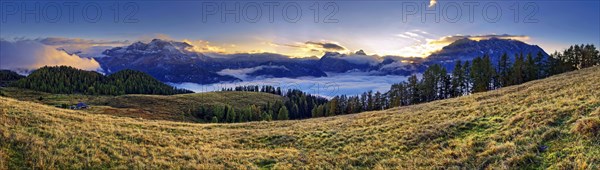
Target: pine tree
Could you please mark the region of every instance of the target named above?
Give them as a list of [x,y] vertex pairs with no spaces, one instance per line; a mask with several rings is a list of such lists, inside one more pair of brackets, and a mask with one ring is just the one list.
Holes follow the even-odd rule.
[[501,87],[505,87],[510,85],[510,78],[511,74],[510,72],[511,66],[508,55],[505,52],[501,57],[498,64],[498,71],[497,71],[499,79],[499,86]]
[[537,68],[534,60],[531,53],[529,53],[526,57],[524,64],[524,73],[525,71],[524,78],[524,82],[526,82],[534,80],[537,78],[538,69]]
[[473,80],[473,92],[475,93],[479,92],[483,92],[494,89],[494,78],[496,77],[496,73],[494,68],[488,55],[484,55],[484,57],[478,57],[473,60],[473,65],[471,69],[471,77]]
[[524,59],[522,53],[521,55],[517,55],[515,58],[515,62],[512,67],[511,72],[512,75],[510,76],[511,78],[510,85],[515,85],[522,84],[524,81],[524,76],[525,78],[524,71]]
[[463,87],[463,93],[470,94],[472,91],[472,87],[471,70],[471,66],[469,62],[470,61],[465,61],[464,65],[463,66],[463,73],[464,81],[462,85]]
[[485,75],[483,66],[483,62],[481,57],[478,57],[473,60],[473,64],[471,68],[471,77],[473,81],[473,91],[474,93],[487,91],[486,90],[486,82],[484,76]]
[[226,106],[227,113],[226,116],[226,122],[231,123],[235,123],[236,121],[237,114],[236,113],[234,109],[230,106]]
[[338,97],[334,97],[333,99],[329,101],[328,106],[329,109],[328,110],[327,116],[333,116],[339,114],[337,113],[338,111],[338,99],[339,101]]
[[451,76],[447,74],[445,69],[443,70],[442,79],[442,94],[443,94],[441,99],[446,99],[451,97],[452,95],[452,85]]
[[297,104],[295,103],[293,104],[292,105],[292,110],[291,108],[290,112],[292,116],[289,116],[293,119],[299,119],[300,117],[300,112]]
[[289,119],[288,115],[288,111],[286,106],[282,106],[279,110],[278,112],[277,119],[280,120],[287,120]]
[[372,91],[368,91],[367,94],[367,108],[366,110],[368,111],[372,111],[374,108],[374,102],[373,93]]
[[374,110],[382,110],[384,105],[384,101],[382,100],[384,100],[382,94],[378,91],[377,91],[374,96],[375,100],[374,98]]
[[440,66],[441,65],[435,64],[426,69],[426,70],[423,75],[423,77],[421,81],[421,90],[422,90],[420,94],[425,102],[427,102],[435,100],[437,95],[437,86],[438,78],[437,76]]
[[462,96],[464,92],[462,91],[464,90],[463,85],[465,80],[464,76],[464,72],[463,67],[460,60],[456,62],[452,75],[451,85],[452,83],[451,97],[457,97]]
[[360,103],[361,107],[360,108],[361,112],[363,111],[367,111],[368,109],[368,103],[367,99],[368,101],[367,93],[365,92],[364,91],[361,95],[360,99],[361,105]]
[[562,56],[561,56],[562,54],[557,51],[556,50],[553,54],[552,53],[548,59],[548,76],[559,74],[563,72],[562,69],[562,64],[563,62],[561,60]]
[[225,114],[225,110],[223,106],[217,106],[213,108],[213,112],[218,121],[219,122],[223,122],[224,120]]
[[600,59],[599,52],[593,44],[587,44],[586,46],[582,45],[581,50],[582,50],[581,64],[581,68],[586,68],[598,65],[600,65]]
[[536,54],[535,61],[535,65],[537,69],[536,79],[539,79],[547,77],[548,73],[548,66],[544,58],[544,54],[540,51]]
[[318,112],[318,107],[316,107],[312,109],[311,112],[312,118],[320,117],[320,116]]
[[420,94],[421,92],[419,90],[420,86],[418,82],[418,79],[416,75],[411,75],[408,79],[408,84],[407,89],[409,94],[408,95],[409,106],[411,104],[415,104],[420,103]]
[[390,107],[396,107],[406,105],[407,93],[407,87],[406,82],[400,82],[402,83],[394,84],[393,84],[389,92]]
[[482,62],[485,75],[483,75],[484,80],[485,78],[485,83],[487,84],[486,89],[486,91],[493,90],[496,88],[496,83],[498,80],[496,70],[493,65],[489,56],[490,55],[484,55]]

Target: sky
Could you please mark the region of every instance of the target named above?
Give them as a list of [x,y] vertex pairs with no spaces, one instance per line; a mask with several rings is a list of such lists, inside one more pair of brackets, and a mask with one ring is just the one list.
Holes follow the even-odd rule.
[[[157,38],[189,42],[200,52],[229,53],[259,53],[263,52],[278,53],[294,57],[320,57],[325,51],[352,52],[363,49],[367,54],[424,57],[459,38],[483,39],[493,37],[516,39],[538,45],[549,53],[576,44],[600,44],[600,0],[582,0],[566,1],[558,0],[502,1],[486,0],[482,1],[428,0],[394,1],[389,0],[313,1],[205,1],[183,0],[168,1],[158,0],[132,1],[4,1],[0,2],[0,37],[4,42],[3,49],[9,49],[25,56],[32,51],[25,48],[28,43],[44,47],[32,52],[40,56],[50,52],[49,47],[93,52],[115,46],[123,46],[138,41],[147,41]],[[89,61],[72,58],[59,60],[59,63],[85,63]]]

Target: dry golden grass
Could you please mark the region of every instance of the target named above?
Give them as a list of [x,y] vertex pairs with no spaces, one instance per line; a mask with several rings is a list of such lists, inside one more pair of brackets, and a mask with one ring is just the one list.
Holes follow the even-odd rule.
[[578,133],[580,135],[589,137],[594,138],[600,137],[600,118],[596,117],[592,117],[594,118],[587,118],[581,119],[576,122],[575,126],[573,126],[572,130],[574,133]]
[[234,124],[200,124],[129,118],[59,109],[48,106],[0,97],[0,169],[12,169],[40,167],[50,169],[108,168],[123,169],[163,169],[167,168],[206,169],[423,169],[600,169],[600,141],[577,131],[577,126],[588,128],[587,123],[577,123],[598,118],[600,102],[600,67],[594,67],[495,91],[458,98],[376,112],[294,121],[258,122]]
[[7,97],[17,99],[23,101],[30,101],[55,106],[59,106],[63,104],[73,105],[79,102],[84,102],[91,105],[92,109],[82,110],[89,113],[114,115],[124,117],[141,118],[153,120],[163,120],[193,122],[200,121],[189,114],[201,106],[230,105],[239,110],[252,105],[263,106],[268,102],[273,103],[285,99],[281,96],[265,93],[243,92],[213,92],[175,95],[133,95],[111,96],[100,96],[73,94],[54,94],[10,87],[8,88],[0,88],[0,93]]

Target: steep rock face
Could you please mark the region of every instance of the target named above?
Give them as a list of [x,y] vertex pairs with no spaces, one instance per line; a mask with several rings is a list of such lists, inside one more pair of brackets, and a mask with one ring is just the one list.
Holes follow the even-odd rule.
[[102,53],[108,57],[95,58],[100,64],[107,74],[111,74],[126,69],[138,70],[149,74],[158,79],[164,82],[191,82],[203,84],[217,83],[223,81],[236,81],[240,80],[231,76],[225,76],[217,74],[210,67],[206,67],[212,59],[199,53],[192,52],[187,49],[192,46],[183,42],[176,42],[154,39],[149,44],[138,42],[126,47],[119,47],[107,50]]

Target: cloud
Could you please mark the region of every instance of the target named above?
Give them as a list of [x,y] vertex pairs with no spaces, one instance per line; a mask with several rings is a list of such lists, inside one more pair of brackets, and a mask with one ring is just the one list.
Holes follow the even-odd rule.
[[198,92],[218,91],[224,88],[233,88],[237,86],[252,85],[269,85],[282,88],[283,89],[299,89],[305,92],[316,95],[329,98],[339,95],[359,95],[370,90],[383,92],[387,92],[393,84],[406,80],[408,77],[395,75],[379,76],[373,76],[366,73],[346,73],[342,74],[331,74],[327,77],[321,77],[279,78],[264,78],[238,82],[221,83],[205,85],[190,83],[169,83],[179,88],[189,89]]
[[2,50],[0,52],[0,68],[3,69],[17,70],[24,69],[31,70],[46,66],[53,66],[64,65],[86,70],[97,70],[100,68],[99,63],[92,59],[79,57],[78,55],[70,54],[66,52],[44,44],[36,40],[28,40],[22,39],[14,41],[0,40],[0,46]]
[[427,43],[432,44],[449,44],[457,40],[458,40],[466,38],[473,40],[479,41],[480,40],[486,40],[491,38],[506,39],[510,39],[522,41],[526,41],[530,39],[530,37],[523,35],[514,35],[504,34],[498,35],[492,34],[488,34],[486,35],[458,35],[446,36],[436,40],[432,40]]
[[287,44],[273,43],[269,43],[269,45],[276,47],[280,46],[296,48],[300,49],[307,52],[322,52],[320,53],[327,52],[342,52],[347,51],[347,49],[337,43],[333,42],[321,41],[322,42],[312,41],[308,41],[303,43]]
[[398,36],[402,38],[410,39],[411,37],[408,36],[403,34],[398,34],[395,36]]
[[424,31],[418,29],[414,29],[416,30],[407,31],[403,33],[395,35],[397,36],[404,39],[408,39],[419,43],[427,42],[426,41],[427,38],[432,36],[432,35]]
[[126,40],[122,41],[113,41],[95,40],[91,40],[78,38],[74,38],[54,37],[50,37],[46,38],[42,38],[34,39],[46,45],[116,45],[129,44],[129,41]]
[[406,32],[403,34],[409,35],[407,36],[418,38],[423,37],[419,35],[420,34],[410,32]]
[[186,51],[195,52],[206,54],[233,54],[246,53],[250,54],[263,53],[275,53],[284,55],[295,58],[300,58],[314,56],[319,56],[326,52],[345,52],[346,48],[338,43],[329,41],[308,41],[302,42],[280,43],[275,42],[275,40],[262,37],[251,40],[245,40],[241,39],[230,43],[200,39],[177,39],[165,34],[156,34],[149,36],[145,36],[138,38],[138,41],[147,42],[153,39],[159,39],[180,42],[185,42],[193,46]]
[[342,51],[346,50],[346,48],[339,45],[335,43],[327,42],[320,42],[308,41],[304,44],[311,46],[311,45],[315,46],[324,50],[338,51]]
[[204,53],[226,53],[227,51],[225,48],[225,47],[214,45],[212,45],[209,41],[201,40],[193,40],[185,39],[181,41],[189,44],[193,47],[187,49],[187,50],[195,52]]
[[228,75],[233,76],[240,79],[244,80],[248,80],[249,76],[248,74],[250,74],[263,69],[276,69],[289,70],[284,66],[259,66],[250,68],[234,69],[224,69],[218,72],[217,73],[217,74],[222,75]]
[[103,40],[93,40],[77,38],[53,37],[46,38],[40,38],[34,39],[42,44],[53,47],[57,49],[63,50],[71,54],[76,54],[82,57],[89,58],[99,57],[103,57],[102,52],[113,47],[129,45],[131,43],[127,40],[121,41],[117,41],[113,40],[109,41]]
[[416,71],[417,68],[413,62],[408,60],[402,60],[398,61],[395,61],[391,63],[384,65],[381,68],[382,70],[395,69],[401,68],[405,70],[412,71]]

